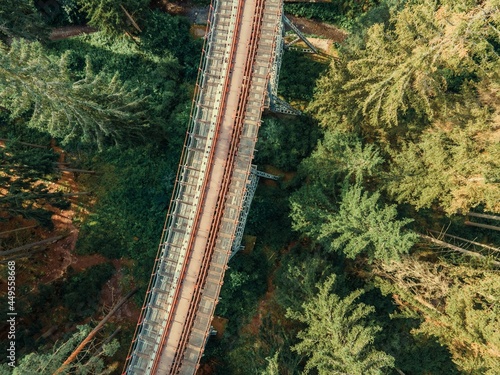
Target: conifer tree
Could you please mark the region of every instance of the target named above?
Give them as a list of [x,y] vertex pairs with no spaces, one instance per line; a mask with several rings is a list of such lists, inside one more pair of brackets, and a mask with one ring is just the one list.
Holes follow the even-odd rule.
[[23,38],[29,40],[42,40],[48,36],[48,29],[34,5],[34,0],[2,0],[0,8],[0,46],[8,44],[13,38]]
[[397,295],[402,309],[411,311],[422,317],[422,325],[412,333],[436,337],[440,343],[448,348],[454,361],[463,372],[495,375],[500,367],[500,333],[498,329],[500,325],[500,278],[496,272],[476,269],[463,265],[450,265],[443,262],[433,263],[409,257],[397,263],[376,262],[374,269],[376,283],[385,294]]
[[[354,258],[359,255],[366,255],[371,262],[375,259],[388,260],[398,260],[401,254],[407,254],[417,239],[417,235],[402,228],[412,221],[408,219],[398,220],[396,206],[383,206],[378,203],[380,196],[378,192],[370,195],[358,185],[350,186],[346,185],[343,190],[342,197],[338,210],[333,210],[331,203],[328,211],[312,204],[322,193],[317,191],[311,195],[304,195],[304,190],[292,196],[291,213],[293,221],[293,228],[324,243],[330,249],[343,252],[348,258]],[[327,200],[324,194],[322,200]]]
[[360,139],[353,134],[332,130],[327,130],[324,136],[311,156],[302,163],[301,168],[311,177],[320,182],[323,187],[331,186],[334,181],[343,179],[357,183],[361,183],[363,179],[374,175],[383,160],[379,152],[374,144],[363,145]]
[[324,283],[318,286],[318,294],[303,304],[303,311],[287,311],[287,317],[298,320],[306,325],[305,329],[298,333],[298,338],[302,341],[292,348],[299,353],[308,356],[305,368],[305,374],[316,368],[318,375],[345,375],[379,375],[386,374],[388,370],[394,366],[394,358],[387,354],[374,348],[373,343],[375,336],[382,328],[368,321],[368,315],[374,311],[374,307],[356,302],[363,292],[359,289],[342,299],[331,291],[335,281],[334,275]]
[[109,34],[115,34],[131,28],[126,26],[131,22],[126,13],[127,11],[131,15],[135,16],[140,13],[146,10],[149,4],[149,0],[125,0],[121,1],[109,0],[77,0],[81,10],[88,15],[89,24]]
[[94,74],[88,59],[84,79],[72,81],[64,55],[59,61],[52,61],[38,42],[28,43],[22,40],[15,40],[8,52],[0,51],[0,105],[11,110],[11,117],[28,116],[28,126],[47,132],[55,137],[62,138],[65,143],[75,139],[88,143],[96,143],[100,148],[111,141],[117,144],[132,140],[141,136],[141,132],[147,124],[146,106],[148,98],[141,98],[125,84],[119,81],[118,76],[109,77],[102,73]]

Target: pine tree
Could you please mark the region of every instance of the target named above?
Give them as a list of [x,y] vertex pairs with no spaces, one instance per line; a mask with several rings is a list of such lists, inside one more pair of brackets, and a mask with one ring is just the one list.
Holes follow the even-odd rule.
[[279,368],[278,361],[279,351],[278,351],[271,357],[265,358],[268,362],[268,366],[266,367],[265,371],[260,374],[263,375],[279,375]]
[[386,189],[401,203],[410,203],[418,209],[431,207],[432,204],[437,204],[451,214],[459,212],[466,212],[475,206],[482,205],[487,211],[500,212],[500,193],[498,172],[500,168],[500,143],[495,140],[494,131],[485,131],[480,129],[483,122],[476,119],[469,122],[467,127],[457,127],[446,130],[438,130],[424,133],[418,142],[408,142],[399,152],[393,151],[393,158],[387,178]]
[[10,110],[12,117],[28,116],[28,126],[50,133],[54,137],[62,138],[64,143],[76,140],[88,143],[96,143],[101,148],[111,141],[117,144],[131,141],[140,137],[147,123],[147,98],[139,98],[135,91],[130,89],[115,76],[109,77],[102,73],[94,74],[88,59],[84,79],[72,81],[64,55],[59,61],[52,61],[38,42],[28,43],[22,40],[15,40],[8,52],[0,52],[0,104]]
[[311,156],[302,163],[301,167],[307,175],[315,180],[320,182],[322,186],[327,187],[337,180],[343,179],[354,182],[360,183],[366,178],[374,175],[383,160],[379,152],[374,144],[363,145],[360,139],[353,134],[331,130],[327,130],[324,136]]
[[441,262],[434,264],[421,259],[417,260],[410,257],[399,263],[376,263],[374,270],[378,286],[387,294],[397,295],[402,309],[412,311],[423,317],[423,324],[412,333],[436,337],[440,343],[448,348],[456,364],[463,372],[493,375],[497,373],[500,366],[500,333],[497,329],[500,325],[500,279],[497,273],[491,271],[479,270],[464,266],[451,265]]
[[318,200],[318,196],[323,201],[329,202],[320,190],[302,189],[291,198],[291,214],[293,221],[293,228],[324,243],[330,249],[343,252],[348,258],[354,258],[359,255],[366,255],[371,262],[375,259],[390,260],[398,260],[401,254],[407,254],[417,239],[417,235],[409,231],[404,231],[403,227],[410,223],[410,219],[398,220],[396,206],[382,206],[378,203],[380,196],[378,192],[370,195],[358,185],[350,186],[346,185],[343,190],[342,197],[338,211],[332,208],[331,202],[323,209],[312,203]]
[[34,5],[34,0],[2,0],[0,8],[0,48],[4,43],[4,48],[13,38],[23,38],[29,40],[42,40],[48,37],[48,29]]
[[127,25],[131,22],[125,11],[134,16],[146,10],[149,4],[149,0],[125,0],[121,1],[109,0],[77,0],[82,12],[86,13],[89,20],[89,24],[109,34],[116,34],[131,28]]
[[[7,375],[52,374],[56,371],[78,343],[83,340],[90,330],[89,326],[78,326],[79,331],[71,336],[69,339],[61,344],[56,344],[50,353],[31,353],[22,357],[13,369],[6,364],[0,365],[0,375]],[[82,356],[82,360],[67,368],[62,374],[88,375],[89,374],[110,374],[113,369],[107,369],[103,361],[103,357],[109,357],[113,355],[118,348],[118,344],[116,340],[106,344],[96,353],[86,353]]]
[[374,311],[373,307],[355,301],[363,294],[361,290],[353,292],[343,299],[331,292],[332,287],[336,281],[334,275],[324,283],[318,286],[318,295],[303,304],[303,311],[287,311],[287,317],[298,320],[306,325],[305,329],[298,333],[298,338],[302,341],[292,349],[308,357],[305,368],[306,374],[315,368],[319,375],[347,374],[352,375],[367,375],[384,374],[394,366],[394,358],[387,354],[374,348],[373,343],[375,335],[382,329],[367,320],[368,315]]

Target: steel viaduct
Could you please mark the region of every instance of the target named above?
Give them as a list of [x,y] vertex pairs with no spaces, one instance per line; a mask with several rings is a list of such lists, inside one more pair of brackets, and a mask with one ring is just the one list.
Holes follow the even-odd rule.
[[189,125],[176,178],[174,190],[149,286],[129,354],[123,371],[123,375],[162,374],[194,374],[198,368],[200,359],[211,330],[211,323],[229,258],[239,249],[249,203],[258,175],[252,161],[263,109],[267,107],[277,107],[283,112],[294,113],[292,109],[276,97],[276,85],[283,46],[283,0],[212,0]]

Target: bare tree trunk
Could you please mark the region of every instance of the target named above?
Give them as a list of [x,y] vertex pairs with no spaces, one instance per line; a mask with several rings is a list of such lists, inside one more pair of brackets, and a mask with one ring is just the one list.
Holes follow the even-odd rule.
[[55,242],[65,237],[66,237],[66,235],[62,235],[60,236],[50,237],[50,238],[35,242],[31,243],[18,247],[9,250],[3,251],[0,252],[0,256],[4,256],[19,252],[25,250],[33,248],[33,247],[47,244]]
[[15,140],[6,139],[2,138],[0,138],[0,141],[7,142],[14,142],[23,145],[36,148],[42,148],[47,149],[51,147],[49,146],[44,146],[36,144],[28,143]]
[[105,324],[116,312],[131,296],[137,292],[138,288],[135,288],[119,301],[111,310],[98,324],[79,345],[56,371],[55,371],[54,375],[60,374],[64,369],[67,366],[74,360],[83,349],[94,337],[97,333]]
[[27,258],[28,258],[35,254],[39,252],[44,251],[48,248],[47,247],[44,247],[37,249],[17,255],[7,258],[0,260],[0,264],[4,264],[10,261],[18,259]]
[[123,6],[121,3],[120,6],[124,12],[127,17],[130,21],[134,27],[135,28],[140,32],[142,32],[142,31],[136,22],[130,14]]
[[[460,247],[452,245],[443,241],[439,240],[427,235],[419,234],[421,238],[431,242],[438,245],[466,255],[486,260],[486,257],[480,254],[460,248]],[[498,261],[490,260],[491,264],[496,265],[494,266],[500,267],[500,262]]]
[[29,229],[37,227],[39,225],[34,225],[32,226],[31,226],[15,229],[2,232],[0,232],[0,235],[2,235],[15,232]]
[[467,225],[479,227],[483,228],[488,229],[499,231],[500,231],[500,227],[491,225],[477,223],[475,222],[465,221],[464,223]]
[[96,174],[96,172],[95,171],[79,169],[71,168],[64,168],[66,167],[60,168],[61,167],[57,168],[61,171],[63,171],[79,173]]
[[484,244],[470,240],[460,237],[448,234],[449,233],[442,233],[437,231],[431,230],[428,231],[439,235],[440,234],[455,239],[468,242],[469,243],[479,246],[483,247],[483,248],[498,252],[500,252],[500,249],[495,247]]
[[500,216],[484,214],[477,213],[473,212],[470,212],[466,215],[481,218],[482,218],[494,220],[500,220]]

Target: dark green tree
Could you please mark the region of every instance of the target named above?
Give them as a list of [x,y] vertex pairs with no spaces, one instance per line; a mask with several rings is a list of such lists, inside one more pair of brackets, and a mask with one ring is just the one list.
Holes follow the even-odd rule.
[[387,354],[376,349],[373,344],[376,334],[382,329],[368,320],[368,315],[374,311],[373,307],[356,301],[364,292],[360,290],[351,293],[343,299],[331,292],[336,278],[331,276],[327,281],[319,285],[317,295],[303,304],[302,311],[287,311],[287,317],[297,320],[305,324],[306,328],[299,333],[298,338],[302,341],[292,348],[299,353],[308,356],[305,368],[305,374],[316,368],[318,375],[332,375],[336,374],[363,375],[367,374],[378,375],[386,374],[388,370],[394,366],[394,358]]
[[[132,28],[131,24],[138,21],[135,19],[148,9],[149,1],[147,0],[125,0],[121,1],[109,0],[77,0],[81,10],[87,15],[89,25],[96,27],[100,30],[110,34],[117,34],[126,30],[131,30]],[[127,15],[127,13],[135,20],[132,22]]]
[[320,182],[323,187],[328,188],[333,182],[345,180],[360,183],[366,178],[373,176],[378,169],[383,160],[377,148],[374,144],[363,145],[360,139],[355,134],[331,130],[327,130],[324,136],[311,156],[302,163],[301,167],[307,175],[315,180]]
[[408,219],[398,220],[396,207],[379,204],[380,194],[377,192],[371,195],[363,191],[362,187],[358,185],[350,186],[346,185],[343,190],[340,204],[338,210],[332,208],[331,203],[325,203],[324,208],[311,206],[311,202],[318,201],[326,202],[326,197],[321,193],[316,192],[317,196],[305,195],[300,192],[291,197],[291,214],[293,221],[293,228],[322,242],[330,249],[342,252],[349,258],[354,258],[359,255],[366,255],[371,262],[375,259],[388,260],[398,260],[401,254],[407,254],[418,238],[415,233],[402,229],[413,220]]
[[57,174],[55,162],[58,156],[52,149],[35,148],[23,145],[15,140],[9,140],[0,150],[0,184],[3,190],[0,196],[0,208],[7,216],[2,219],[8,219],[20,215],[28,219],[34,219],[44,226],[52,227],[52,212],[47,209],[47,204],[62,208],[70,205],[64,198],[62,192],[49,191],[49,183]]
[[23,38],[29,40],[42,40],[48,37],[48,29],[34,5],[34,0],[2,0],[0,8],[0,47],[5,46],[11,42],[14,38]]
[[66,143],[72,140],[77,140],[88,143],[95,143],[101,148],[107,143],[112,142],[118,144],[142,137],[141,133],[148,124],[147,111],[147,98],[140,98],[133,89],[122,83],[116,76],[110,77],[104,74],[95,74],[88,59],[84,79],[73,81],[64,56],[59,60],[54,61],[48,58],[42,46],[37,42],[29,43],[16,39],[8,52],[0,51],[0,105],[10,110],[12,118],[23,116],[28,117],[28,125],[62,139]]

